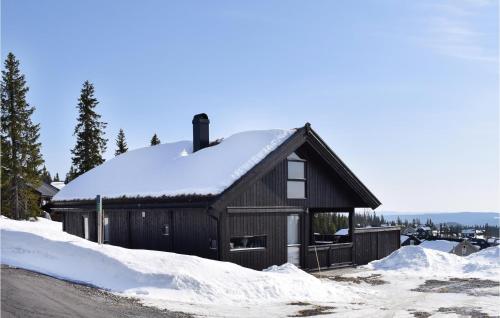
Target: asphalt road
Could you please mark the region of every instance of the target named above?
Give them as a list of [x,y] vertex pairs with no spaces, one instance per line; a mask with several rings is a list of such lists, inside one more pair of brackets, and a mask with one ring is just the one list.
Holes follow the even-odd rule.
[[154,308],[143,306],[133,299],[120,297],[98,289],[68,282],[25,270],[13,268],[2,265],[0,270],[1,278],[1,318],[20,317],[26,318],[37,317],[153,317],[185,318],[190,316],[183,313],[164,311]]

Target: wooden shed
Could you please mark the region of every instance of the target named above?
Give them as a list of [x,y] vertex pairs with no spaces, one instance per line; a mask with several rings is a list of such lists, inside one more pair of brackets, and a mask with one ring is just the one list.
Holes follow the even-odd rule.
[[[150,249],[194,255],[224,261],[228,261],[259,270],[289,262],[306,269],[311,269],[361,264],[384,257],[400,247],[400,230],[396,227],[354,229],[354,208],[377,208],[380,202],[308,124],[296,129],[242,132],[216,142],[209,142],[209,120],[207,114],[198,114],[193,119],[193,141],[158,145],[128,152],[112,159],[72,181],[54,197],[53,209],[64,213],[63,229],[67,232],[93,241],[97,241],[95,195],[102,195],[104,212],[104,240],[110,244],[131,248]],[[329,215],[344,215],[349,229],[348,234],[340,239],[332,233],[319,233],[313,228],[315,217],[325,213]]]

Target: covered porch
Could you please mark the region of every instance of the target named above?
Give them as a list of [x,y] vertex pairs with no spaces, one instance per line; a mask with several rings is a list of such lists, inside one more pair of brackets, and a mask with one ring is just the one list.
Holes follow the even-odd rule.
[[366,264],[371,261],[385,257],[400,247],[400,231],[399,227],[380,227],[356,228],[354,219],[355,217],[354,209],[343,209],[311,208],[305,216],[304,229],[304,244],[303,267],[313,271],[318,269],[335,268],[349,266]]

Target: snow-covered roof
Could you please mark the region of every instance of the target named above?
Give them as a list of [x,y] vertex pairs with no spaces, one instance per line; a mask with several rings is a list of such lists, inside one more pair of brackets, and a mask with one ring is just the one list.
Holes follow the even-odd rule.
[[214,195],[219,194],[235,182],[291,136],[296,130],[276,130],[247,131],[235,134],[222,140],[219,144],[192,153],[192,141],[182,141],[157,145],[127,152],[112,159],[76,178],[59,191],[53,200],[57,201],[87,199],[94,199],[99,193],[103,198],[138,197],[170,197],[184,195]]
[[349,233],[348,234],[348,229],[346,228],[345,228],[338,230],[335,234],[335,235],[344,236],[348,235]]
[[62,181],[54,181],[50,183],[53,187],[55,187],[60,190],[61,189],[65,186],[65,183]]
[[37,191],[43,196],[49,197],[53,197],[59,190],[55,187],[47,183],[43,182],[41,184],[36,190]]

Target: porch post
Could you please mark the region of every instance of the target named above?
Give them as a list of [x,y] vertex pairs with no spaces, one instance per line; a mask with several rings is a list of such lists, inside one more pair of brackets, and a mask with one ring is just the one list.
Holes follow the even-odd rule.
[[356,263],[356,249],[355,236],[354,232],[355,228],[354,220],[355,216],[355,208],[352,208],[351,212],[350,210],[349,213],[349,236],[350,240],[352,243],[352,247],[351,251],[352,255],[351,256],[352,264],[355,265]]

